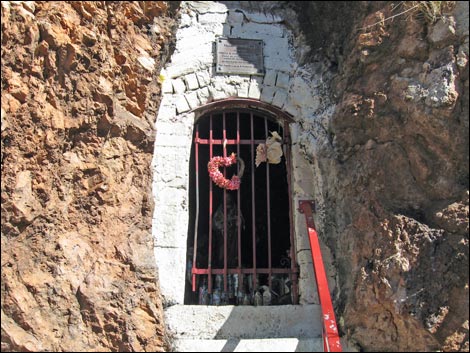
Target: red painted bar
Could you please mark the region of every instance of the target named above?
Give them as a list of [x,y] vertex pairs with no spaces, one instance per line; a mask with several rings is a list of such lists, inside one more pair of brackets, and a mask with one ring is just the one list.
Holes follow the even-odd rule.
[[[251,139],[242,139],[238,141],[237,139],[227,139],[225,144],[228,145],[233,145],[242,144],[251,145],[252,141]],[[223,145],[224,143],[224,139],[213,139],[212,142],[213,145]],[[209,144],[209,139],[205,139],[199,138],[197,142],[201,144]],[[265,140],[254,140],[255,145],[256,144],[265,143]]]
[[[267,268],[254,268],[232,269],[228,268],[227,271],[228,274],[235,274],[240,272],[243,274],[254,274],[259,273],[264,274],[268,274],[271,272],[274,274],[290,274],[292,270],[285,268],[275,268],[271,269]],[[198,275],[203,275],[209,273],[209,269],[203,269],[195,268],[194,272]],[[225,269],[221,268],[222,269],[211,269],[211,274],[223,274]]]
[[[212,275],[211,271],[212,265],[212,224],[213,202],[213,183],[209,181],[209,228],[208,233],[209,231],[208,260],[208,293],[212,293]],[[211,159],[213,156],[213,148],[212,144],[213,132],[213,117],[211,113],[210,118],[210,122],[209,145],[209,158]]]
[[325,270],[322,258],[321,250],[315,225],[312,212],[312,201],[299,201],[299,210],[305,215],[307,227],[309,235],[309,239],[312,255],[314,271],[316,280],[319,299],[322,311],[323,327],[324,332],[323,336],[325,351],[330,352],[342,352],[342,349],[338,332],[334,311],[332,303]]
[[[237,225],[238,247],[237,249],[238,253],[238,268],[241,269],[241,216],[240,218],[241,212],[241,200],[240,187],[237,191]],[[240,156],[240,115],[238,111],[237,114],[237,156]],[[243,278],[241,276],[241,270],[239,273],[239,286],[241,282],[242,283]],[[238,171],[239,173],[239,169],[240,165],[238,165]]]
[[[195,141],[195,163],[196,185],[196,204],[195,223],[193,253],[192,276],[192,291],[195,292],[196,290],[196,275],[194,271],[196,267],[197,255],[198,228],[199,218],[199,174],[198,170],[199,158],[199,144]],[[196,141],[199,139],[199,126],[197,123],[196,128]]]
[[256,275],[256,223],[255,216],[256,218],[255,205],[255,164],[254,145],[255,141],[254,140],[254,128],[253,113],[250,113],[251,135],[251,171],[252,193],[252,236],[253,258],[253,268],[255,271],[253,274],[253,290],[256,290],[257,286],[256,287],[257,282]]
[[[228,291],[227,286],[227,198],[226,189],[224,189],[223,194],[223,198],[224,208],[223,206],[224,218],[223,232],[224,240],[224,246],[223,250],[224,254],[224,274],[223,278],[224,284],[224,291],[226,292]],[[226,116],[223,112],[223,140],[226,141]],[[223,157],[227,156],[226,146],[224,143],[223,148]],[[224,167],[224,178],[226,178],[226,167]]]
[[290,234],[290,250],[291,268],[293,300],[293,304],[298,304],[298,272],[296,258],[296,248],[294,232],[293,215],[292,199],[291,176],[291,172],[292,164],[291,166],[290,143],[289,124],[285,121],[283,133],[284,151],[286,162],[287,179],[289,200],[289,212]]
[[[267,160],[266,165],[266,180],[267,202],[267,222],[268,244],[268,268],[270,269],[272,268],[271,241],[271,216],[270,211],[271,207],[270,198],[270,182],[269,163]],[[264,120],[266,140],[269,136],[267,119],[265,116]],[[270,271],[268,279],[268,285],[271,290],[272,287],[272,274]]]

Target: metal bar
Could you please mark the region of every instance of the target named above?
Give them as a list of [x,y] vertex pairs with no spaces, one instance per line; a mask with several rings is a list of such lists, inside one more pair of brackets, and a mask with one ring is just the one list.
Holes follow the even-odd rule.
[[[227,271],[228,274],[235,274],[239,273],[244,274],[252,274],[256,273],[263,274],[268,274],[271,272],[274,274],[290,274],[291,270],[287,268],[271,268],[273,269],[265,268],[245,268],[241,269],[235,268],[228,268]],[[204,275],[209,273],[209,269],[205,269],[195,268],[194,273],[198,275]],[[218,269],[213,267],[211,270],[211,274],[224,274],[224,269],[222,268]]]
[[291,282],[292,284],[293,304],[298,304],[298,272],[296,258],[296,248],[294,231],[293,214],[292,196],[291,179],[291,172],[292,164],[291,166],[290,143],[289,124],[285,121],[283,132],[284,149],[284,153],[286,160],[287,182],[288,187],[289,207],[289,214],[290,236],[290,243],[291,275],[292,279]]
[[[270,168],[268,160],[266,163],[266,185],[267,201],[266,199],[267,205],[267,218],[268,252],[268,268],[271,269],[272,265],[272,261],[271,246],[272,248],[271,239],[271,230],[270,197]],[[267,118],[265,116],[264,120],[265,126],[265,130],[266,140],[269,136]],[[270,271],[268,278],[268,285],[271,290],[272,287],[272,274]]]
[[[237,249],[238,253],[238,268],[241,269],[241,213],[241,200],[240,187],[237,191],[237,227],[238,247]],[[240,157],[240,115],[238,111],[237,114],[237,156]],[[242,279],[241,276],[241,270],[239,273],[239,286]],[[239,174],[240,168],[239,170],[240,165],[238,165],[238,176]]]
[[[198,170],[199,160],[199,147],[198,142],[195,142],[195,163],[196,185],[196,204],[195,221],[194,238],[193,253],[192,276],[192,291],[195,292],[196,290],[196,275],[194,272],[195,267],[196,269],[197,253],[198,232],[199,208],[199,174]],[[199,123],[196,126],[196,141],[199,137]]]
[[[212,275],[211,271],[212,263],[212,223],[213,201],[213,187],[212,182],[209,182],[209,229],[208,231],[209,235],[208,252],[208,293],[212,293]],[[210,122],[209,145],[209,158],[211,159],[213,155],[213,147],[212,143],[213,133],[213,117],[211,113],[210,118]]]
[[312,211],[313,201],[307,201],[299,201],[299,211],[305,215],[312,255],[314,271],[317,284],[317,289],[322,312],[324,335],[324,346],[331,352],[341,352],[342,350],[333,307],[332,303],[325,269],[322,257],[320,245],[313,217]]
[[253,274],[253,290],[256,290],[257,286],[256,285],[257,278],[256,280],[256,223],[255,216],[256,218],[255,205],[255,166],[254,161],[255,163],[254,148],[254,128],[253,113],[250,113],[251,136],[251,171],[252,193],[252,236],[253,258],[253,268],[255,271]]
[[[242,144],[251,145],[251,139],[242,139],[238,141],[237,139],[226,139],[228,140],[220,139],[213,139],[212,142],[213,145],[224,145],[224,141],[226,141],[225,145],[233,145]],[[200,138],[196,141],[201,144],[209,144],[209,139],[206,139]],[[265,140],[258,140],[254,140],[255,145],[256,144],[265,143]]]
[[[228,291],[227,286],[227,229],[227,198],[226,189],[224,189],[223,194],[223,210],[224,214],[223,235],[224,239],[223,246],[223,252],[224,258],[223,256],[224,276],[224,291],[226,292]],[[222,117],[223,129],[223,140],[226,141],[226,116],[224,112]],[[223,157],[227,156],[226,146],[224,143],[223,148]],[[226,178],[226,167],[224,167],[224,178]]]

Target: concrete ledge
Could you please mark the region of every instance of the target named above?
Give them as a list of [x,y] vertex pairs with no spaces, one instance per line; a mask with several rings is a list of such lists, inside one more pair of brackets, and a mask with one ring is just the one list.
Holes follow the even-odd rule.
[[321,336],[321,309],[319,305],[294,305],[257,307],[251,306],[213,306],[191,305],[175,305],[165,309],[166,323],[170,332],[177,338],[210,339],[226,339],[235,338],[239,339],[270,338],[316,338]]
[[275,339],[232,339],[210,340],[186,339],[180,339],[176,341],[174,345],[175,351],[182,352],[323,352],[323,344],[321,338],[306,339],[288,338],[279,338]]

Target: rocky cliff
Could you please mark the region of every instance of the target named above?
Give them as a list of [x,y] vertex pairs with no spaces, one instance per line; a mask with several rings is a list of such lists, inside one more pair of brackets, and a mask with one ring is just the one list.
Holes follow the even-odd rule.
[[335,75],[330,87],[331,98],[338,105],[328,127],[329,143],[318,156],[310,156],[321,168],[326,202],[323,215],[326,228],[321,230],[329,247],[334,250],[338,273],[339,289],[334,293],[343,333],[357,342],[359,348],[368,351],[468,351],[468,324],[469,302],[468,287],[469,139],[468,2],[410,2],[398,4],[386,2],[334,3],[312,2],[302,5],[301,19],[312,49],[312,58],[327,58]]
[[[177,2],[3,2],[2,7],[2,81],[1,140],[2,184],[1,188],[2,304],[2,351],[167,351],[151,233],[152,204],[150,163],[155,133],[153,127],[160,96],[157,72],[170,55]],[[297,5],[302,31],[312,50],[303,60],[328,62],[331,80],[326,91],[336,108],[327,128],[329,142],[315,155],[304,154],[321,169],[325,205],[318,216],[325,228],[319,230],[336,260],[338,284],[333,294],[342,333],[364,351],[468,351],[468,178],[469,154],[468,2],[446,3],[434,16],[423,2],[390,3],[386,2],[303,2]]]
[[1,187],[2,307],[2,351],[166,351],[159,289],[157,285],[151,228],[152,211],[150,162],[152,157],[154,133],[153,126],[159,102],[158,72],[170,52],[173,33],[174,14],[168,2],[64,2],[2,1],[1,98],[2,183]]

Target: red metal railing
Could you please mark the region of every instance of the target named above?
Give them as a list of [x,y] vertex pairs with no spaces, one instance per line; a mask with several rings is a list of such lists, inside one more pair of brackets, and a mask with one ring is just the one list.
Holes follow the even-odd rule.
[[[291,278],[293,305],[298,303],[298,286],[297,282],[298,270],[296,262],[291,203],[289,200],[290,260],[289,268],[273,268],[271,254],[272,243],[271,216],[270,174],[269,163],[266,163],[266,208],[267,267],[257,267],[257,236],[256,232],[258,219],[256,217],[257,211],[256,207],[255,160],[256,145],[266,142],[268,135],[268,118],[256,115],[251,111],[236,110],[232,111],[225,110],[217,114],[210,114],[206,116],[209,120],[209,138],[201,138],[199,123],[195,127],[195,168],[196,190],[196,214],[194,236],[192,268],[192,291],[196,292],[197,282],[197,275],[207,275],[207,287],[208,293],[213,293],[213,275],[223,275],[223,289],[226,293],[228,289],[227,279],[228,275],[238,274],[239,284],[243,283],[243,275],[251,275],[252,281],[252,288],[257,288],[257,274],[268,275],[268,286],[272,289],[272,274],[286,274]],[[250,177],[245,178],[244,183],[251,183],[251,198],[245,197],[244,202],[251,202],[251,228],[252,266],[246,269],[242,265],[241,196],[240,189],[237,190],[237,232],[236,236],[238,245],[236,253],[228,253],[227,244],[227,191],[223,189],[223,250],[223,263],[222,268],[214,268],[214,257],[212,253],[214,241],[213,227],[214,205],[214,195],[213,184],[209,178],[208,218],[208,226],[207,233],[208,241],[207,256],[208,264],[207,268],[198,268],[198,231],[199,217],[207,217],[200,214],[200,172],[204,173],[206,169],[200,163],[200,145],[207,145],[209,149],[209,158],[213,158],[214,146],[222,146],[223,157],[227,157],[227,146],[236,146],[237,156],[240,156],[240,146],[245,146],[249,148],[250,162]],[[286,162],[288,195],[290,201],[290,157],[288,120],[283,125],[283,145]],[[226,118],[228,113],[236,115],[236,138],[227,138]],[[264,119],[264,131],[265,139],[255,139],[254,123],[255,119]],[[249,136],[240,136],[240,122],[241,118],[249,119]],[[213,126],[216,118],[222,120],[222,136],[214,136],[215,127]],[[229,268],[227,261],[231,256],[238,256],[236,267]],[[226,172],[224,167],[224,178]]]
[[323,329],[323,334],[324,352],[341,352],[342,350],[335,317],[327,280],[326,274],[322,258],[320,246],[316,229],[313,217],[312,209],[314,209],[314,202],[309,200],[301,200],[299,203],[299,211],[305,215],[308,230],[313,262],[313,266],[317,285],[317,289],[322,311]]

